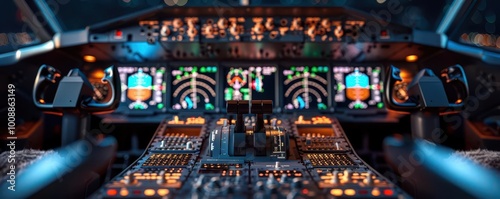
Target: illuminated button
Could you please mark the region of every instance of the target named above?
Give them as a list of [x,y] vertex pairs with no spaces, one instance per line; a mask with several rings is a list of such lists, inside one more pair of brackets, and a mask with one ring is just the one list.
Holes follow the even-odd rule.
[[169,194],[169,190],[167,189],[158,189],[157,193],[159,194],[157,195],[164,196],[165,196]]
[[144,190],[144,195],[149,196],[153,196],[155,194],[155,190],[151,189],[148,189]]
[[373,196],[380,196],[381,193],[379,189],[378,188],[374,188],[371,193],[372,193]]
[[406,61],[409,62],[416,62],[418,60],[418,56],[416,55],[409,55],[406,57]]
[[342,196],[343,192],[343,190],[341,189],[333,189],[330,191],[331,195],[336,196]]
[[345,191],[344,189],[344,194],[350,196],[352,196],[356,194],[355,190],[353,189],[346,189]]
[[115,196],[117,194],[117,190],[115,189],[111,189],[107,190],[107,195],[110,196]]
[[394,193],[392,189],[386,189],[383,191],[384,195],[389,196],[393,195]]
[[120,191],[120,195],[123,196],[127,196],[129,193],[130,192],[126,189],[121,189]]

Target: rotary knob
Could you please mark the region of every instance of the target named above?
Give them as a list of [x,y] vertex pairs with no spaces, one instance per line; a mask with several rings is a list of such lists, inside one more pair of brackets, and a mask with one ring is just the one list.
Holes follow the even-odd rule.
[[183,21],[181,19],[177,18],[173,20],[173,27],[176,28],[181,28],[183,25]]
[[266,20],[265,27],[268,31],[270,31],[274,29],[274,20],[273,18],[269,18]]
[[258,35],[262,35],[263,34],[265,29],[263,25],[260,23],[256,23],[253,28],[252,27],[254,33]]
[[224,18],[220,18],[217,23],[218,28],[221,29],[226,29],[228,26],[228,20]]

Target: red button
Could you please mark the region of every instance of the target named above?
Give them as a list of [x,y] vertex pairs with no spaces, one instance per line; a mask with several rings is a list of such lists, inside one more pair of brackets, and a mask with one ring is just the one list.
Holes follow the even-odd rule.
[[386,189],[383,191],[384,195],[385,195],[389,196],[395,194],[392,192],[394,191],[390,189]]
[[115,196],[117,194],[117,190],[115,189],[111,189],[107,190],[107,195],[110,196]]
[[359,190],[358,193],[361,194],[368,194],[368,191],[366,190]]
[[120,38],[124,35],[123,34],[121,30],[116,30],[115,32],[115,36],[116,38]]

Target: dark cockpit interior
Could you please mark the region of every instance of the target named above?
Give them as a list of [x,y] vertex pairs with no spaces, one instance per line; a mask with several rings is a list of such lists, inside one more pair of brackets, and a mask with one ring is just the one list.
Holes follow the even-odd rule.
[[5,101],[0,108],[1,127],[0,132],[0,198],[256,198],[500,198],[500,19],[500,2],[492,0],[450,0],[428,1],[405,0],[157,0],[5,0],[0,7],[0,94]]

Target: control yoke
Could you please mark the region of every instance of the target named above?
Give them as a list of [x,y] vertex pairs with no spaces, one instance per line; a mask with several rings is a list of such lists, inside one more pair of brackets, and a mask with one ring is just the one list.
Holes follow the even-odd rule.
[[398,102],[393,95],[393,87],[399,82],[404,82],[400,75],[400,71],[396,66],[391,66],[388,72],[385,88],[385,98],[388,109],[411,113],[412,131],[413,138],[421,138],[429,140],[435,140],[437,132],[442,132],[435,130],[440,130],[439,119],[439,115],[458,113],[463,106],[465,100],[469,94],[469,89],[464,70],[461,65],[454,65],[441,70],[440,77],[436,76],[432,70],[428,69],[423,69],[416,74],[412,81],[408,84],[407,91],[408,97],[406,101],[402,102]]
[[[79,139],[83,138],[86,133],[89,114],[99,114],[111,112],[118,106],[121,93],[120,84],[117,68],[112,65],[104,70],[105,75],[101,81],[110,85],[111,91],[111,97],[109,101],[105,102],[98,102],[93,99],[94,93],[94,88],[84,74],[78,69],[73,69],[57,83],[58,78],[61,77],[61,72],[53,67],[46,65],[42,65],[39,69],[35,80],[33,94],[34,104],[45,112],[53,114],[62,114],[62,145],[64,146]],[[57,84],[58,87],[52,102],[48,102],[45,97],[45,93],[48,87]]]

